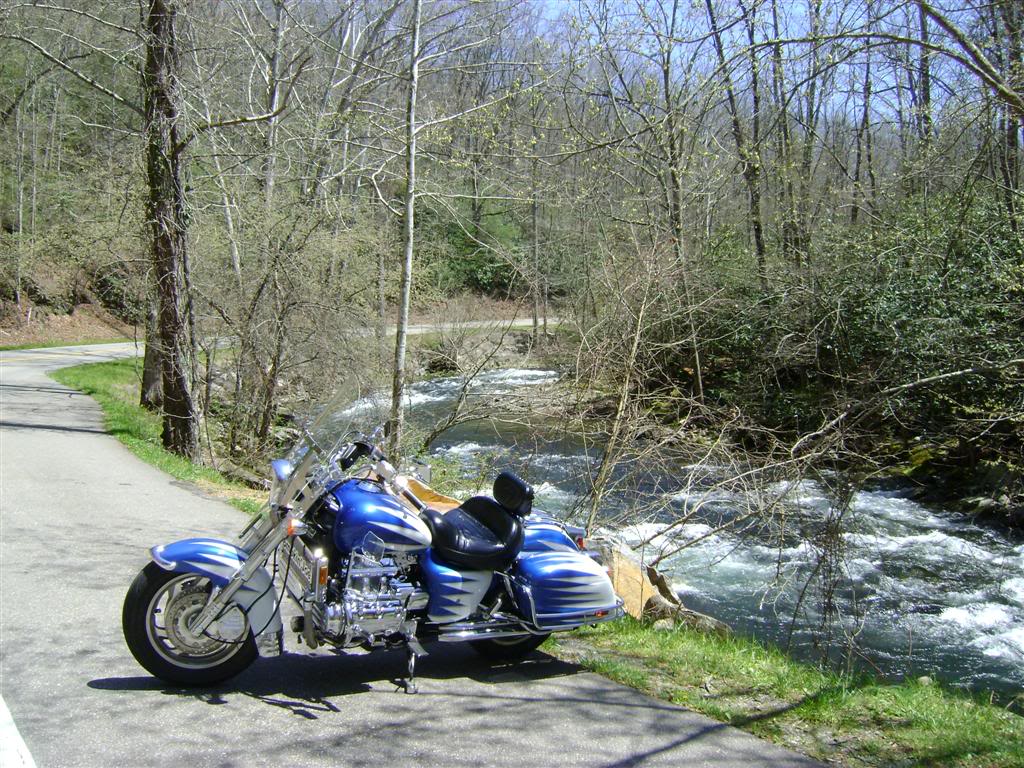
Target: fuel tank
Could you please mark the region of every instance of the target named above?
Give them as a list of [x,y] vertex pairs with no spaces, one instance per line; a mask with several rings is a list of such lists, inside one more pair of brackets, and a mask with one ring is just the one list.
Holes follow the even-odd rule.
[[396,552],[416,553],[426,549],[431,544],[431,534],[425,523],[411,510],[377,484],[368,480],[350,479],[341,483],[331,491],[339,507],[333,527],[333,538],[335,546],[347,555],[361,545],[368,533],[378,537],[389,551]]

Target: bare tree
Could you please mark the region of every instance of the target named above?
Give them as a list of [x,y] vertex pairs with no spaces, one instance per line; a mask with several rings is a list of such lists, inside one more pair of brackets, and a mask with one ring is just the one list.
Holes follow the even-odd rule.
[[747,190],[750,226],[753,234],[755,253],[762,292],[767,292],[766,271],[766,251],[761,204],[760,117],[760,99],[759,72],[754,31],[756,4],[749,11],[741,4],[749,45],[748,51],[751,65],[752,133],[749,141],[741,122],[736,93],[728,65],[720,26],[711,0],[705,0],[705,5],[725,90],[733,137]]
[[143,92],[145,101],[143,126],[146,144],[146,169],[149,191],[147,209],[152,235],[152,255],[158,302],[157,325],[161,363],[163,426],[163,445],[173,452],[191,458],[198,458],[198,415],[192,392],[195,381],[195,330],[190,291],[190,270],[184,172],[182,165],[182,135],[177,94],[179,61],[177,34],[177,3],[172,0],[151,0],[144,17],[145,57]]
[[390,444],[389,453],[396,458],[399,454],[404,422],[407,338],[415,245],[415,225],[417,137],[418,128],[416,114],[419,79],[419,68],[421,59],[420,40],[422,17],[422,0],[412,0],[412,11],[405,127],[406,133],[405,157],[406,161],[406,187],[404,197],[404,235],[402,273],[395,347],[389,438]]

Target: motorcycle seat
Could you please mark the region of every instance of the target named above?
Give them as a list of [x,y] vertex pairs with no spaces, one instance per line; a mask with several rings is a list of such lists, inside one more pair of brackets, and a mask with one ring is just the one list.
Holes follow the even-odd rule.
[[502,571],[509,567],[523,547],[524,533],[520,518],[512,514],[492,499],[480,495],[469,499],[458,507],[446,513],[430,508],[425,509],[421,514],[431,531],[433,553],[438,560],[451,566],[471,570],[487,570]]

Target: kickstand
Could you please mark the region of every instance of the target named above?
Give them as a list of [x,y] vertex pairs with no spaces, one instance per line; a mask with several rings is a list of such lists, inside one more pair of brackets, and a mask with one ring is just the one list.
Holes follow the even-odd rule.
[[411,644],[406,644],[407,664],[407,676],[403,683],[406,694],[416,694],[418,691],[418,687],[415,681],[415,670],[417,655],[416,651]]

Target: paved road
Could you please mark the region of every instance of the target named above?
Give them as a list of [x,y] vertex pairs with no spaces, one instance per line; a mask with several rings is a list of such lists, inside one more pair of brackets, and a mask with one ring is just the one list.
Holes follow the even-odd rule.
[[128,653],[119,632],[122,596],[152,544],[194,533],[230,536],[240,524],[240,514],[140,462],[104,431],[95,402],[52,381],[44,372],[66,365],[133,354],[130,344],[0,353],[0,692],[39,768],[54,766],[160,766],[195,763],[213,766],[578,766],[810,766],[814,763],[692,713],[657,701],[539,653],[516,668],[488,668],[461,646],[437,646],[420,664],[420,693],[413,697],[395,691],[405,661],[400,653],[352,656],[302,653],[294,644],[284,657],[259,661],[232,682],[213,690],[189,691],[170,688],[147,676]]
[[[466,321],[456,322],[448,325],[424,324],[410,324],[407,331],[409,335],[419,335],[433,333],[441,331],[449,332],[454,329],[471,329],[502,330],[508,328],[521,330],[532,327],[533,321],[531,317],[510,319],[497,318],[490,320]],[[547,317],[547,324],[548,328],[557,328],[561,323],[561,319],[556,317]],[[397,326],[388,326],[388,333],[395,333]]]

